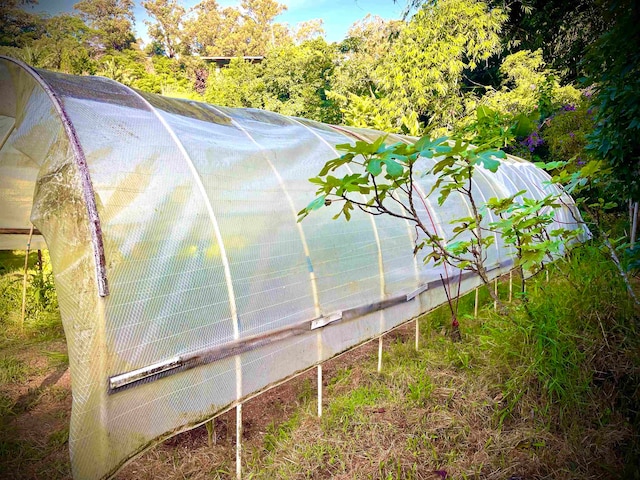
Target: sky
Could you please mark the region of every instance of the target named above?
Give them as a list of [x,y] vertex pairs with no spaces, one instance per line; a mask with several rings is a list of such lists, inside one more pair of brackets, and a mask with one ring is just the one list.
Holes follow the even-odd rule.
[[[278,23],[287,23],[293,27],[300,22],[318,18],[323,19],[327,42],[341,41],[345,36],[350,26],[356,21],[363,18],[368,14],[376,15],[386,19],[397,19],[401,17],[403,9],[406,4],[405,0],[373,0],[277,0],[287,6],[287,11],[275,18]],[[36,12],[45,12],[53,15],[64,12],[73,12],[73,5],[79,0],[39,0],[39,4],[32,9]],[[136,37],[148,41],[147,27],[143,21],[148,18],[140,0],[135,0],[136,6],[134,10]],[[240,0],[218,0],[219,6],[236,6],[240,4]],[[188,9],[196,4],[201,0],[183,0],[178,2]]]

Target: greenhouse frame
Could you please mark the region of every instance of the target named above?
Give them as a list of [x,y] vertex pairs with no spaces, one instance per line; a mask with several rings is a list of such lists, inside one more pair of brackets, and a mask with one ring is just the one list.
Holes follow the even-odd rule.
[[[413,319],[446,302],[445,288],[451,283],[463,294],[481,285],[476,275],[426,263],[413,253],[417,233],[407,221],[355,212],[350,222],[331,220],[336,211],[324,207],[299,223],[297,213],[315,197],[315,186],[307,180],[338,154],[335,145],[379,138],[383,132],[328,125],[260,110],[227,108],[144,93],[103,77],[79,77],[35,69],[10,58],[0,56],[0,249],[24,249],[27,233],[35,226],[32,248],[49,248],[69,355],[73,401],[69,443],[74,479],[96,479],[112,477],[127,461],[166,438],[199,425],[232,408],[239,407],[248,398]],[[545,172],[524,160],[509,156],[494,174],[479,167],[473,186],[480,202],[526,190],[537,199],[558,191]],[[415,179],[422,198],[418,210],[443,239],[453,237],[451,221],[470,209],[462,196],[452,195],[442,207],[425,196],[434,181],[428,175]],[[512,270],[512,250],[497,236],[487,255],[492,280]],[[578,227],[570,198],[555,212],[557,225]],[[388,135],[386,142],[410,142],[410,137]],[[435,160],[420,159],[423,171]]]

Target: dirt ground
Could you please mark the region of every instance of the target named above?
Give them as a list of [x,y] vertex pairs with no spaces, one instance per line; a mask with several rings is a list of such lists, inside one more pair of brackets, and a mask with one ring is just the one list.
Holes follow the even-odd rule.
[[[66,353],[66,345],[62,340],[26,348],[15,356],[27,365],[28,374],[24,382],[0,386],[1,399],[11,406],[0,422],[0,477],[14,480],[71,479],[68,445],[68,428],[71,412],[71,384],[68,366],[50,361],[52,355]],[[147,451],[126,465],[114,478],[120,480],[199,478],[211,478],[211,472],[222,478],[231,477],[235,470],[235,409],[215,418],[214,443],[211,447],[205,425],[182,433]],[[243,449],[248,450],[263,443],[268,427],[285,421],[298,406],[298,399],[303,391],[311,386],[315,395],[317,376],[314,368],[243,403]],[[323,382],[326,386],[336,370],[358,364],[364,359],[377,354],[377,341],[371,341],[323,364]],[[399,338],[410,340],[413,323],[384,336],[384,343],[388,344]]]

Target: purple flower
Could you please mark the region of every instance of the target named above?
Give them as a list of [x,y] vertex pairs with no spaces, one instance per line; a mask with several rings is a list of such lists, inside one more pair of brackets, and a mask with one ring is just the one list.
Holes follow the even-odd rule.
[[522,141],[522,145],[526,146],[530,152],[533,152],[536,147],[541,145],[545,142],[539,135],[538,131],[534,131]]
[[570,133],[568,134],[570,138],[574,138],[575,136],[576,135],[572,132],[568,132]]
[[582,166],[586,164],[586,161],[582,160],[579,156],[577,159],[577,165]]
[[563,111],[575,111],[576,109],[577,108],[573,105],[564,105],[562,108]]

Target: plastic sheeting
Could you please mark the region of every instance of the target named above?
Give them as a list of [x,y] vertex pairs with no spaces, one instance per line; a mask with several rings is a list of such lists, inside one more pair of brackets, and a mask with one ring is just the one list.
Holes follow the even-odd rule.
[[[462,277],[462,293],[477,287],[479,279],[422,263],[412,255],[415,231],[399,220],[355,213],[351,222],[333,221],[330,209],[320,209],[299,225],[296,213],[314,197],[315,187],[307,180],[336,155],[335,144],[377,138],[381,132],[331,126],[257,110],[225,108],[142,93],[105,78],[71,76],[33,69],[7,58],[0,60],[0,228],[28,229],[32,222],[43,235],[49,248],[69,352],[73,397],[69,442],[74,478],[93,479],[109,477],[129,459],[160,440],[204,422],[249,395],[376,336],[447,301],[439,275],[456,282]],[[527,162],[509,157],[496,174],[481,171],[474,181],[479,200],[509,195],[525,188],[538,199],[550,192],[547,175]],[[452,237],[450,220],[469,210],[463,198],[452,195],[442,208],[425,199],[419,211],[443,237]],[[499,237],[488,253],[493,277],[510,270],[509,252]],[[0,234],[0,248],[17,248],[25,238]],[[565,226],[575,222],[567,209],[558,209],[555,218]],[[432,179],[425,177],[418,181],[421,192],[429,192]],[[391,136],[388,141],[407,141],[405,137]]]

